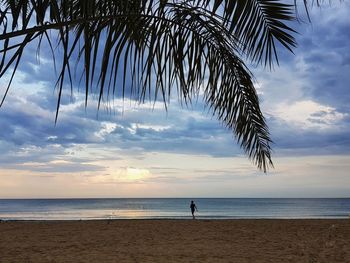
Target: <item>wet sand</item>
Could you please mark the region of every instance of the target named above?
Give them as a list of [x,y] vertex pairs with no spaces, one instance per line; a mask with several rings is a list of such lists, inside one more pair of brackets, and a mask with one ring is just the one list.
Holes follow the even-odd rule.
[[0,222],[0,262],[128,262],[264,262],[350,262],[350,219],[343,220],[124,220],[102,221],[76,221]]

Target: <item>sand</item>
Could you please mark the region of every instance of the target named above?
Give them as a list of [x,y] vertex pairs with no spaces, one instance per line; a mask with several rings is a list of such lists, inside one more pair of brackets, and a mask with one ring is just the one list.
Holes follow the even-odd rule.
[[82,221],[0,222],[0,262],[128,262],[258,262],[350,262],[350,219],[345,220],[124,220],[102,221]]

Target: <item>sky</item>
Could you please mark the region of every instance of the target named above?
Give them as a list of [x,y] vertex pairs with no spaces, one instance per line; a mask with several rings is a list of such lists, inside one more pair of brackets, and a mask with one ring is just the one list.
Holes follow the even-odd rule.
[[[200,100],[189,107],[184,107],[179,104],[176,97],[172,98],[167,112],[161,102],[138,104],[132,100],[116,98],[98,112],[96,99],[91,98],[86,109],[84,105],[84,92],[75,87],[72,97],[69,92],[64,95],[57,124],[54,125],[57,97],[53,87],[57,77],[54,72],[51,59],[43,51],[39,65],[35,58],[35,48],[28,49],[0,113],[0,198],[65,198],[96,197],[350,197],[350,37],[350,2],[343,2],[310,9],[312,23],[302,22],[292,24],[297,30],[296,38],[298,45],[293,54],[279,48],[280,65],[271,70],[253,66],[252,70],[257,81],[256,85],[263,112],[267,120],[273,142],[273,159],[275,167],[265,174],[257,169],[238,146],[232,133],[211,115]],[[0,95],[3,93],[9,77],[5,76],[0,81]]]

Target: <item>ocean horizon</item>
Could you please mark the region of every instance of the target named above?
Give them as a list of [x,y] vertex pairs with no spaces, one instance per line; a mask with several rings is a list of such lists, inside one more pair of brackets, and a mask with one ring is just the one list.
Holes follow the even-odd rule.
[[51,198],[49,199],[0,199],[0,220],[88,220],[111,219],[190,219],[191,215],[189,206],[191,200],[194,200],[198,208],[196,215],[196,219],[334,219],[349,218],[350,212],[350,198],[192,198],[81,198]]

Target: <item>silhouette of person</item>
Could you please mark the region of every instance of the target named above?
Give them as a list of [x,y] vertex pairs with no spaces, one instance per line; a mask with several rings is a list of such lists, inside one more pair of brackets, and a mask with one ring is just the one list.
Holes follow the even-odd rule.
[[192,215],[192,218],[195,219],[194,212],[197,211],[198,211],[198,210],[193,200],[192,199],[190,206],[191,211]]

